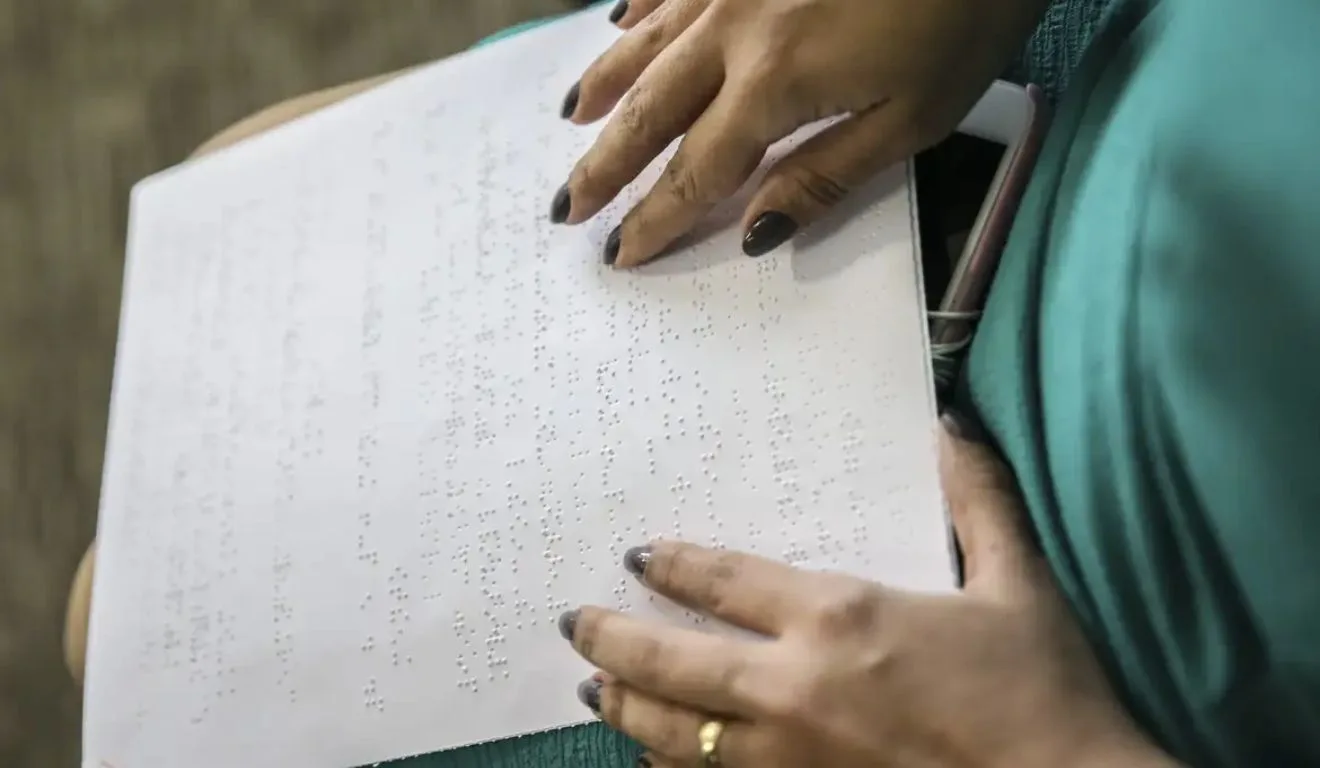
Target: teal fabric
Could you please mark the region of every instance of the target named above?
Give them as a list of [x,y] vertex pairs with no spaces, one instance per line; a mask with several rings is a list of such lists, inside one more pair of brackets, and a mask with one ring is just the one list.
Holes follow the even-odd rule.
[[[634,766],[641,750],[634,744],[598,723],[430,755],[415,757],[390,763],[394,768],[606,768]],[[1026,54],[1013,73],[1022,80],[1042,84],[1051,94],[1066,81],[1066,70],[1078,57],[1104,7],[1111,0],[1058,0],[1032,45],[1040,47],[1041,55]],[[479,42],[478,46],[493,43],[553,20],[539,19],[503,30]]]
[[1005,75],[1005,79],[1016,82],[1037,84],[1052,101],[1066,90],[1071,74],[1076,68],[1089,41],[1101,24],[1106,14],[1115,4],[1114,0],[1054,0],[1024,50]]
[[967,364],[963,404],[976,412],[1020,479],[1044,552],[1132,712],[1176,757],[1198,766],[1320,766],[1320,582],[1315,559],[1320,546],[1320,399],[1315,392],[1320,376],[1320,93],[1315,82],[1320,69],[1320,5],[1311,0],[1134,0],[1120,8],[1094,42],[1063,100],[1017,220]]

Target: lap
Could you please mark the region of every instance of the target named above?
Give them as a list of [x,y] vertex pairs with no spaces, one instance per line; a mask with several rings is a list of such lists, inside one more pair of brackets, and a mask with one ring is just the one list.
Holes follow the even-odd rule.
[[226,128],[199,146],[193,153],[193,157],[201,156],[235,144],[269,130],[363,92],[403,74],[406,70],[372,77],[306,94],[286,100],[254,114]]

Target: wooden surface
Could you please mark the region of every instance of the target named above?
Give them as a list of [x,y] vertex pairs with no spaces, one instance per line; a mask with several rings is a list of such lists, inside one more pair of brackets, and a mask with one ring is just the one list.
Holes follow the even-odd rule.
[[62,667],[61,641],[66,593],[79,559],[93,536],[119,298],[127,193],[134,180],[178,161],[210,136],[255,110],[300,93],[443,56],[511,23],[563,10],[577,3],[565,0],[0,0],[0,767],[53,768],[77,765],[81,698]]

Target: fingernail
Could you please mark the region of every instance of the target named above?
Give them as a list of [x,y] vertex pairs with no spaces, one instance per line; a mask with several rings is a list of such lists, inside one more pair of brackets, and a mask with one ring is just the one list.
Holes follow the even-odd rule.
[[600,703],[601,683],[593,678],[580,683],[577,689],[577,696],[581,703],[588,707],[594,714],[599,714],[600,710]]
[[615,227],[613,231],[609,234],[604,250],[603,259],[606,265],[613,266],[617,259],[620,247],[621,235],[621,225]]
[[637,765],[641,768],[652,768],[652,762],[650,758],[646,755],[641,755],[637,761]]
[[785,214],[775,211],[767,211],[757,218],[749,228],[743,240],[743,250],[746,256],[759,257],[779,247],[796,233],[798,225],[794,220]]
[[575,112],[578,104],[580,93],[580,83],[575,83],[568,92],[563,102],[561,109],[561,117],[564,119],[570,119]]
[[625,552],[623,563],[626,570],[639,579],[643,578],[646,567],[649,562],[651,555],[651,546],[640,546],[631,548]]
[[551,204],[550,219],[553,224],[563,224],[567,219],[571,209],[571,193],[566,183],[556,193]]
[[628,0],[620,0],[611,12],[609,16],[609,21],[616,24],[627,14],[629,7]]
[[576,610],[572,610],[562,614],[559,618],[558,623],[558,628],[561,635],[565,640],[572,641],[573,639],[580,611]]

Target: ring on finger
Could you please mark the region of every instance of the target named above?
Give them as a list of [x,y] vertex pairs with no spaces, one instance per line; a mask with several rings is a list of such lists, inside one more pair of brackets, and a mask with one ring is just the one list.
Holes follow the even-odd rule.
[[704,723],[698,731],[698,739],[703,768],[710,768],[720,765],[719,752],[719,743],[724,733],[725,723],[715,718]]

